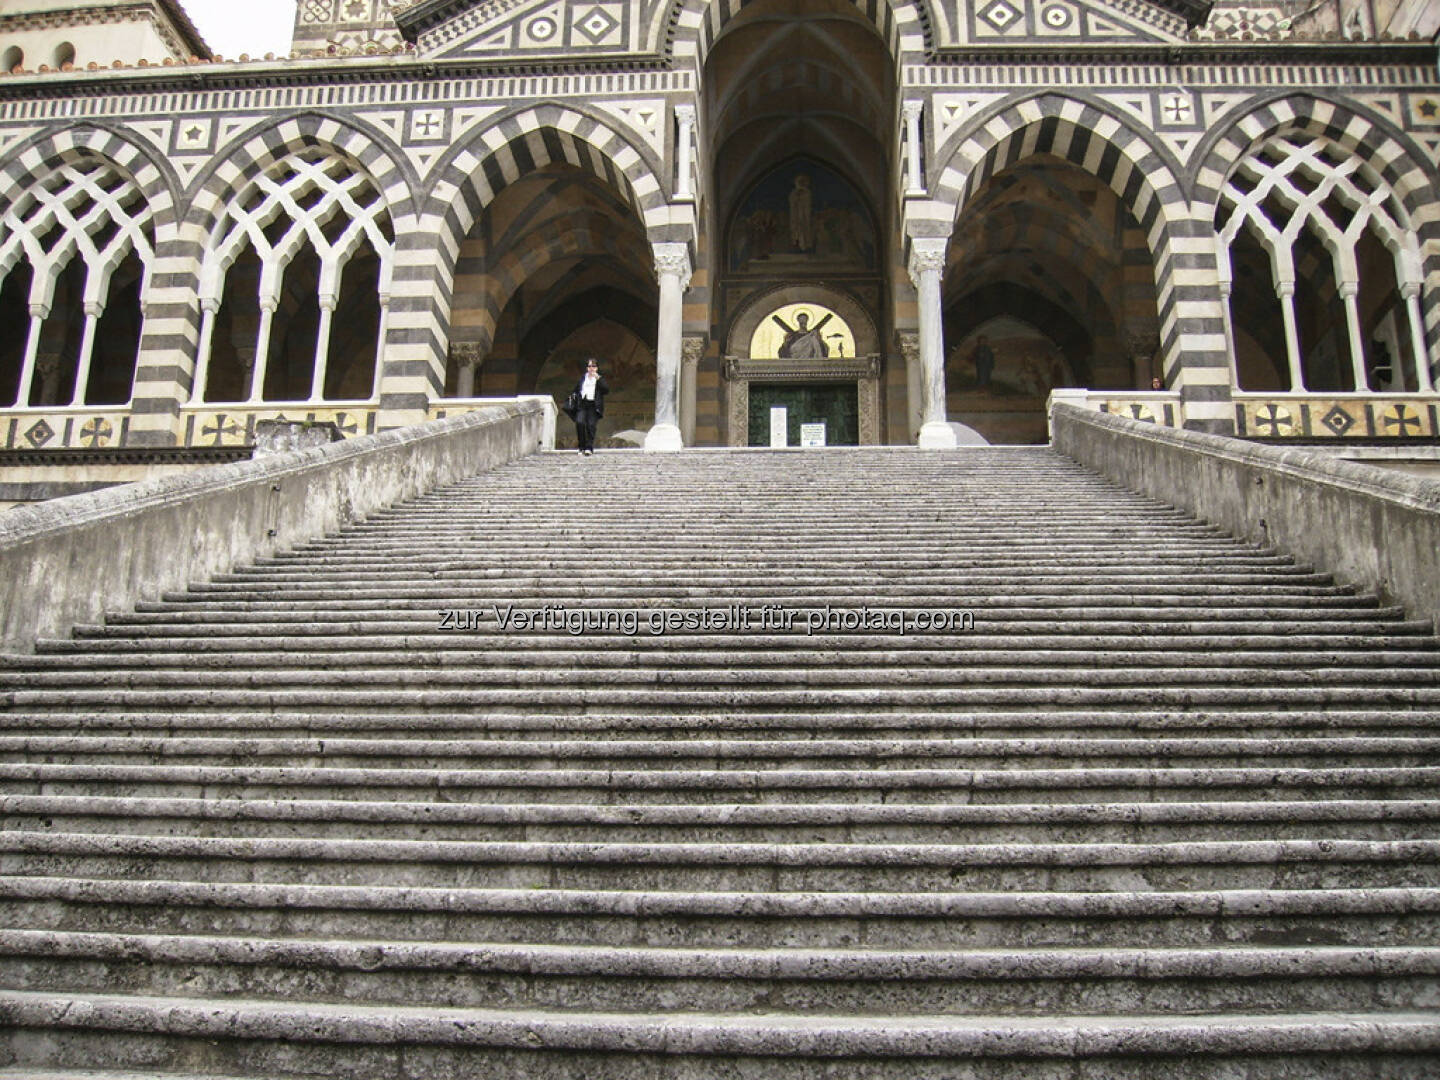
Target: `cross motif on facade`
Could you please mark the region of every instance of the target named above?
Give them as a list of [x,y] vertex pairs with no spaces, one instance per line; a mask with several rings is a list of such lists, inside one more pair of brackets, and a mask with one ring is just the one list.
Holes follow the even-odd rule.
[[1288,434],[1293,427],[1293,419],[1288,411],[1273,404],[1269,404],[1262,407],[1263,411],[1257,410],[1255,417],[1255,426],[1270,429],[1266,433],[1272,436],[1277,436]]
[[1419,416],[1412,413],[1406,404],[1396,404],[1386,411],[1382,418],[1385,427],[1392,430],[1398,428],[1398,435],[1403,437],[1411,434],[1410,427],[1412,424],[1416,429],[1415,434],[1419,434],[1423,425]]
[[96,417],[88,421],[81,429],[79,434],[82,439],[87,441],[93,449],[107,442],[113,433],[113,427],[102,418]]
[[1191,103],[1185,98],[1177,94],[1170,97],[1163,106],[1166,117],[1171,123],[1184,123],[1190,120],[1192,109]]
[[438,136],[443,125],[443,121],[440,113],[433,111],[427,111],[415,115],[412,124],[412,134],[419,138],[430,138]]
[[202,427],[202,435],[208,438],[213,437],[212,445],[219,446],[225,437],[236,438],[242,434],[242,430],[236,422],[232,420],[227,421],[227,414],[217,414],[212,425]]

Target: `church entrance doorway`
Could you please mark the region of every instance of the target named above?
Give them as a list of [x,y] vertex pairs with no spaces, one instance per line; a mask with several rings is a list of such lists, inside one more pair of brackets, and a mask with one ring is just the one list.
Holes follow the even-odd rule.
[[859,415],[857,387],[855,383],[794,385],[757,383],[751,385],[749,397],[749,446],[771,446],[772,409],[785,408],[787,446],[802,446],[801,424],[824,424],[824,444],[828,446],[859,446]]

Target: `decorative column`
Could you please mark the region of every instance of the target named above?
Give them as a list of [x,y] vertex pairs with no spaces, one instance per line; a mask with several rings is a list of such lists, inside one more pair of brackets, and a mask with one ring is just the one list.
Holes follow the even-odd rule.
[[386,353],[386,346],[390,320],[390,294],[382,291],[378,296],[380,314],[373,376],[372,399],[378,401],[381,397],[381,390],[383,374],[383,365]]
[[947,449],[956,447],[958,441],[946,418],[946,395],[944,373],[941,278],[945,264],[948,241],[943,238],[918,238],[911,241],[909,274],[918,294],[919,308],[919,344],[922,398],[922,421],[918,441],[920,448]]
[[263,298],[260,303],[261,314],[251,383],[247,403],[256,404],[261,402],[267,372],[271,330],[274,314],[278,306],[278,298]]
[[49,314],[49,305],[32,302],[29,306],[30,322],[15,402],[15,407],[28,407],[32,387],[43,325]]
[[1339,284],[1338,290],[1344,305],[1347,323],[1355,392],[1366,392],[1370,390],[1365,364],[1364,349],[1358,301],[1359,282],[1342,280]]
[[95,302],[85,302],[84,307],[85,321],[75,379],[70,402],[71,405],[83,405],[92,364],[94,341],[98,320],[103,313],[103,305]]
[[1276,293],[1281,302],[1291,385],[1290,392],[1306,392],[1303,378],[1294,297],[1296,287],[1295,282],[1282,280],[1276,284]]
[[656,272],[659,284],[659,303],[656,357],[656,400],[655,423],[645,437],[644,448],[645,452],[674,452],[683,448],[683,440],[679,425],[679,376],[682,340],[683,294],[690,280],[692,270],[686,243],[653,243]]
[[1244,389],[1240,386],[1238,372],[1238,360],[1236,349],[1231,299],[1233,291],[1233,282],[1227,278],[1222,278],[1219,283],[1221,298],[1221,309],[1226,351],[1228,359],[1232,390],[1237,391]]
[[922,167],[922,160],[920,138],[920,120],[924,110],[924,101],[908,100],[902,104],[902,115],[905,123],[906,135],[908,172],[904,196],[924,196],[926,192]]
[[682,338],[680,381],[680,410],[682,438],[685,445],[693,446],[695,442],[698,367],[705,344],[705,337],[698,335],[687,335]]
[[215,322],[220,302],[218,298],[202,298],[200,302],[201,306],[201,325],[199,342],[196,355],[193,388],[189,399],[191,404],[202,404],[208,383],[208,370],[212,351]]
[[1418,388],[1420,392],[1433,392],[1435,388],[1431,373],[1428,353],[1425,347],[1422,316],[1419,299],[1420,287],[1419,282],[1406,282],[1400,286],[1400,294],[1406,303],[1412,350],[1415,360]]
[[457,372],[456,389],[456,396],[460,398],[470,398],[475,396],[475,388],[476,376],[483,361],[480,343],[471,342],[451,344],[450,354],[454,360]]
[[312,371],[312,381],[309,397],[312,402],[317,402],[323,399],[325,378],[327,370],[332,321],[337,299],[334,294],[323,293],[318,296],[319,308],[319,324],[317,333],[316,348]]
[[677,168],[677,177],[674,200],[678,202],[693,202],[691,161],[692,157],[693,133],[696,116],[695,106],[685,104],[681,104],[674,107],[675,116],[679,126],[676,146]]

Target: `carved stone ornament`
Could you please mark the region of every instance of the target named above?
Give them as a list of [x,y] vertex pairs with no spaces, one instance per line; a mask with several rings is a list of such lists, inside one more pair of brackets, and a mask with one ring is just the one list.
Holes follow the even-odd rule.
[[896,331],[897,343],[907,368],[918,363],[920,351],[919,340],[919,333],[912,331]]
[[655,269],[657,277],[674,276],[679,278],[682,291],[688,287],[692,272],[692,268],[687,248],[684,243],[654,243]]
[[943,273],[946,264],[948,240],[942,239],[926,239],[912,239],[908,271],[913,284],[919,289],[922,275],[928,271]]
[[479,364],[484,358],[482,346],[478,343],[472,342],[462,342],[449,345],[449,355],[458,366],[468,366],[472,367]]
[[693,368],[697,366],[703,354],[706,341],[706,337],[699,335],[687,335],[682,338],[681,347],[681,356],[682,364]]

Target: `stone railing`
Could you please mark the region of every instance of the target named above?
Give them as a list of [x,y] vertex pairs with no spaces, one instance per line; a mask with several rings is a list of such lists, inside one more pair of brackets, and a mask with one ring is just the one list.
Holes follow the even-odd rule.
[[1126,487],[1191,512],[1246,540],[1275,547],[1334,575],[1337,580],[1375,594],[1433,622],[1440,621],[1440,481],[1409,476],[1342,459],[1320,450],[1268,445],[1135,421],[1057,402],[1051,412],[1052,444],[1058,451]]
[[476,403],[462,415],[316,447],[201,469],[186,475],[153,479],[8,510],[0,515],[0,578],[7,590],[0,616],[0,648],[29,651],[37,637],[61,635],[76,623],[99,621],[106,610],[130,608],[137,602],[322,535],[385,506],[553,445],[555,404],[547,397],[485,405]]
[[[1235,435],[1245,438],[1315,441],[1364,438],[1373,440],[1440,437],[1440,393],[1284,393],[1238,392],[1233,395]],[[1050,409],[1061,402],[1091,412],[1104,413],[1167,427],[1184,427],[1184,408],[1178,393],[1166,391],[1055,389],[1050,395]]]

